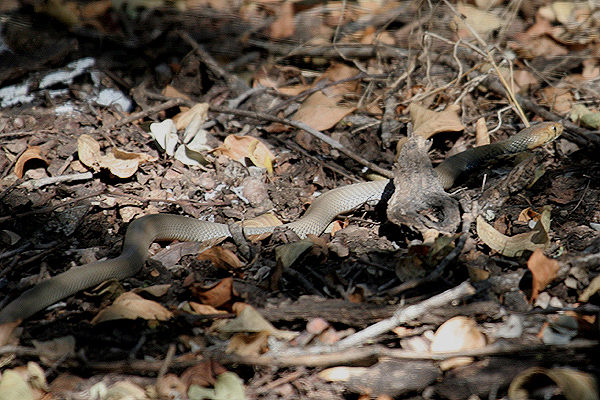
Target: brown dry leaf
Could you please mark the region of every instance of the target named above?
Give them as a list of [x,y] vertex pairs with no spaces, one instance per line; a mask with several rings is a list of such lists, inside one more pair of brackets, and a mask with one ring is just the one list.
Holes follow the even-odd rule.
[[534,250],[527,263],[528,269],[532,272],[533,278],[533,289],[530,301],[532,302],[536,300],[539,293],[544,290],[551,281],[555,279],[560,268],[560,264],[558,261],[550,259],[544,255],[542,250],[538,248]]
[[235,269],[241,269],[244,265],[239,259],[236,254],[231,251],[220,246],[216,246],[208,249],[197,255],[198,260],[208,260],[212,261],[215,266],[222,269],[228,270]]
[[[596,379],[593,375],[569,368],[557,368],[547,369],[539,367],[532,367],[518,374],[511,383],[508,390],[508,398],[515,400],[526,400],[533,397],[530,392],[533,388],[542,390],[546,387],[549,391],[554,385],[559,388],[561,393],[556,393],[557,396],[563,395],[567,400],[599,400],[598,383]],[[555,393],[554,387],[551,392]]]
[[223,314],[227,314],[227,311],[222,310],[218,310],[214,307],[209,305],[204,304],[200,304],[195,302],[190,301],[188,304],[195,313],[199,315],[210,315]]
[[268,338],[271,334],[267,331],[260,332],[248,334],[249,333],[236,333],[230,338],[226,348],[226,354],[234,353],[243,357],[263,355],[268,349]]
[[91,323],[94,324],[101,322],[120,319],[134,319],[141,318],[147,320],[154,320],[163,321],[172,318],[173,314],[167,309],[155,301],[148,300],[132,292],[128,292],[122,294],[114,301],[112,305],[102,310],[92,319]]
[[168,289],[173,285],[169,284],[161,284],[157,285],[153,285],[148,287],[138,288],[134,289],[133,292],[136,293],[146,293],[150,294],[155,297],[159,297],[163,296],[168,293]]
[[[176,375],[172,373],[167,373],[158,377],[155,384],[156,391],[160,398],[165,399],[178,399],[187,397],[187,390],[188,386]],[[133,396],[131,399],[135,399]]]
[[485,35],[492,31],[497,29],[506,24],[505,20],[490,12],[478,9],[475,7],[460,2],[456,4],[457,11],[467,20],[465,22],[462,17],[454,16],[452,21],[451,28],[456,30],[461,38],[471,37],[472,35],[466,26],[467,24],[480,35]]
[[[443,323],[437,330],[432,341],[430,348],[430,352],[449,352],[482,348],[486,346],[486,340],[485,335],[481,332],[476,323],[473,319],[463,316],[456,316]],[[441,370],[447,370],[454,367],[471,363],[474,360],[470,357],[457,357],[440,362]]]
[[74,336],[65,336],[46,341],[42,341],[32,340],[33,346],[44,356],[39,358],[46,363],[52,363],[67,356],[75,354],[75,346],[76,342]]
[[507,43],[508,47],[516,52],[520,57],[530,59],[540,56],[549,57],[564,55],[568,54],[568,49],[549,37],[554,31],[555,27],[545,18],[536,18],[535,22],[526,32],[515,32],[512,36],[512,40]]
[[599,291],[600,291],[600,275],[597,275],[590,283],[586,289],[582,292],[578,299],[581,302],[588,302],[591,296],[592,296]]
[[353,112],[357,108],[354,106],[342,105],[338,105],[339,101],[336,97],[329,97],[321,92],[315,92],[308,97],[303,103],[293,116],[292,119],[306,124],[314,129],[321,131],[327,130],[332,128],[343,118]]
[[411,103],[409,107],[410,117],[413,124],[414,134],[417,134],[427,139],[436,134],[442,132],[457,132],[465,129],[457,113],[460,109],[460,106],[456,105],[450,105],[443,111],[439,112],[431,111],[415,103]]
[[190,122],[195,116],[199,116],[200,120],[200,124],[204,123],[204,122],[208,116],[209,103],[197,103],[191,108],[183,111],[178,114],[172,118],[178,131],[183,130],[188,126]]
[[64,24],[70,28],[78,27],[82,24],[80,17],[78,1],[60,0],[54,0],[45,2],[35,3],[35,11],[38,13],[44,13],[50,16]]
[[237,317],[229,321],[225,324],[217,327],[218,332],[231,334],[240,333],[249,333],[268,332],[275,337],[287,340],[290,340],[298,334],[294,332],[281,331],[276,328],[268,321],[253,307],[244,303],[236,303],[233,307],[237,314]]
[[[87,4],[80,4],[79,9],[81,17],[88,23],[91,22],[87,20],[96,20],[105,16],[105,15],[113,6],[113,2],[110,0],[96,0],[92,2]],[[96,26],[96,24],[93,25]]]
[[57,377],[53,379],[50,385],[49,391],[55,398],[60,399],[65,399],[72,395],[78,386],[83,384],[86,381],[82,378],[68,373],[60,373]]
[[267,147],[267,146],[258,139],[250,136],[246,136],[228,135],[225,139],[223,145],[222,145],[212,151],[217,155],[222,154],[243,164],[246,158],[250,159],[253,165],[265,167],[270,174],[273,170],[272,161],[274,159],[274,155]]
[[238,296],[233,286],[233,278],[229,277],[223,279],[217,283],[208,287],[203,287],[199,285],[193,285],[191,288],[192,294],[203,304],[210,305],[217,308],[231,302],[234,298]]
[[523,233],[510,237],[502,234],[489,224],[479,215],[477,219],[477,232],[481,240],[489,247],[493,250],[507,257],[518,257],[526,250],[532,251],[539,248],[546,248],[550,243],[548,235],[550,223],[550,213],[549,209],[545,209],[542,213],[541,219],[537,222],[532,231]]
[[181,375],[181,379],[188,387],[193,384],[203,387],[209,387],[214,386],[216,380],[214,375],[218,375],[226,371],[226,369],[215,361],[205,360],[186,369]]
[[[331,86],[312,94],[304,101],[300,107],[292,117],[293,120],[302,122],[315,129],[320,131],[327,130],[333,127],[343,118],[352,112],[357,108],[353,105],[344,105],[340,103],[346,95],[355,95],[358,89],[358,81],[350,81]],[[350,78],[360,73],[357,69],[339,63],[335,63],[320,77],[314,82],[313,87],[324,85],[328,83]]]
[[[161,93],[163,96],[175,98],[182,98],[188,101],[192,99],[189,96],[178,90],[171,85],[167,85],[162,91]],[[181,107],[182,111],[188,109],[187,107]]]
[[14,167],[15,175],[19,178],[23,178],[25,171],[25,165],[28,161],[33,160],[38,160],[42,162],[46,165],[48,164],[47,160],[42,156],[41,152],[41,148],[38,146],[29,146],[21,155],[16,162]]
[[490,138],[485,119],[486,118],[479,118],[476,122],[476,145],[478,146],[487,145],[491,143]]
[[101,157],[99,161],[100,167],[106,168],[114,175],[120,178],[127,178],[132,176],[136,172],[140,165],[149,162],[153,162],[158,160],[158,158],[145,153],[129,152],[121,150],[117,148],[113,148],[111,153]]
[[0,347],[10,344],[18,344],[18,336],[20,336],[20,332],[17,329],[21,322],[19,319],[18,321],[6,323],[0,325]]
[[95,171],[99,171],[102,168],[106,168],[114,175],[121,178],[127,178],[133,175],[137,170],[140,164],[156,161],[159,158],[142,153],[128,152],[113,148],[111,153],[104,155],[101,153],[99,143],[91,136],[84,134],[78,138],[78,156],[80,161],[85,165]]
[[532,220],[536,222],[538,222],[541,218],[541,214],[535,211],[529,207],[527,207],[520,212],[518,217],[517,220],[518,221],[527,223]]
[[279,226],[283,224],[277,217],[274,213],[268,212],[259,216],[241,221],[239,224],[245,228],[256,227],[270,227]]
[[570,90],[566,88],[546,87],[541,91],[541,95],[540,104],[546,105],[558,114],[563,115],[569,112],[573,106],[575,102],[575,100]]
[[273,39],[281,39],[291,37],[295,32],[294,9],[293,2],[285,1],[276,5],[277,8],[275,12],[275,21],[271,24],[269,36]]

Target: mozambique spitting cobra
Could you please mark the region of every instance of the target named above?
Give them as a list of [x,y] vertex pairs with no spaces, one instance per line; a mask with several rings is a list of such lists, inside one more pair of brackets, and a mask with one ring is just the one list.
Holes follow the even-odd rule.
[[[135,275],[145,263],[149,247],[156,240],[203,241],[214,238],[231,236],[228,225],[198,220],[189,217],[167,214],[154,214],[144,216],[131,222],[126,232],[122,252],[117,258],[94,262],[78,267],[73,268],[37,285],[26,291],[0,311],[0,324],[24,319],[64,298],[109,279],[121,279]],[[557,138],[563,131],[561,123],[545,122],[525,129],[506,140],[487,145],[469,149],[448,158],[436,167],[436,172],[445,189],[449,189],[460,174],[495,158],[528,150],[545,144]],[[304,215],[296,221],[283,225],[302,238],[309,234],[320,235],[337,215],[353,210],[368,202],[378,201],[381,197],[388,181],[382,180],[339,187],[323,194],[314,200]],[[273,231],[275,227],[248,227],[243,230],[246,235],[254,235]]]

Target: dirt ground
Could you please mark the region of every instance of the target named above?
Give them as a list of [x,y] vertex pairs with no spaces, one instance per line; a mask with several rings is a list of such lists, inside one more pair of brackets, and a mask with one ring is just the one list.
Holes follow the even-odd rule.
[[[162,242],[150,246],[151,257],[138,275],[82,290],[20,323],[0,325],[0,399],[387,399],[547,398],[598,399],[600,282],[600,174],[598,120],[600,101],[600,8],[592,2],[511,1],[253,2],[184,1],[176,2],[113,2],[97,0],[53,2],[13,1],[0,5],[0,309],[31,286],[72,267],[119,255],[127,227],[134,218],[161,212],[230,224],[235,237],[208,243]],[[337,218],[329,232],[302,240],[284,229],[256,237],[245,237],[233,222],[266,226],[298,220],[318,195],[344,185],[392,177],[398,151],[409,132],[427,139],[424,150],[435,165],[466,148],[507,139],[530,123],[557,121],[564,125],[562,137],[530,152],[498,159],[460,177],[448,193],[461,218],[451,230],[435,229],[438,209],[420,210],[433,223],[424,225],[409,216],[398,226],[387,220],[385,204],[368,204]],[[425,188],[400,188],[416,199]]]

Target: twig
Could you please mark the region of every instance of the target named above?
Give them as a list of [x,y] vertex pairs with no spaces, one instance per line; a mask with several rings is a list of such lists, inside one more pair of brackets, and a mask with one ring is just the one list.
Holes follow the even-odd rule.
[[78,173],[74,174],[62,175],[51,177],[43,178],[35,180],[30,180],[22,183],[21,186],[26,189],[37,189],[47,185],[64,182],[70,182],[75,181],[88,180],[93,178],[93,174],[90,172],[83,173]]
[[173,361],[175,354],[176,350],[176,346],[172,343],[169,347],[163,363],[158,373],[158,378],[160,378],[164,376],[167,372]]
[[149,116],[174,107],[181,105],[181,101],[178,99],[170,99],[170,100],[152,107],[146,109],[142,111],[130,114],[129,116],[107,126],[106,129],[117,128]]
[[475,349],[441,353],[407,351],[399,349],[391,349],[378,345],[354,348],[327,354],[308,354],[288,356],[274,356],[267,354],[259,356],[239,356],[234,354],[214,356],[221,362],[235,363],[251,365],[260,365],[284,367],[300,366],[313,367],[326,367],[342,365],[372,364],[383,358],[412,361],[420,360],[441,361],[457,357],[478,357],[501,356],[516,354],[535,354],[539,356],[542,353],[559,353],[567,351],[592,349],[598,346],[598,340],[577,340],[565,345],[526,344],[504,345],[492,344],[480,349]]
[[450,4],[448,0],[443,0],[444,2],[457,17],[460,18],[470,32],[484,49],[484,52],[488,60],[494,68],[506,91],[510,103],[514,105],[518,115],[526,126],[529,127],[529,122],[522,109],[513,91],[504,78],[499,68],[487,47],[487,43],[481,37],[470,25],[462,15]]
[[390,178],[393,176],[391,172],[380,167],[374,164],[346,148],[339,142],[301,122],[285,118],[281,118],[265,113],[242,110],[236,110],[225,108],[218,106],[210,106],[209,110],[215,112],[237,115],[255,119],[262,119],[267,121],[279,123],[295,127],[303,130],[331,146],[333,148],[344,154],[348,157],[377,173],[386,177]]
[[286,356],[316,354],[325,354],[338,352],[353,348],[362,345],[375,338],[408,321],[413,320],[434,309],[471,295],[475,293],[475,288],[466,281],[461,284],[440,294],[432,297],[420,303],[406,307],[399,307],[392,317],[386,319],[376,323],[330,346],[315,346],[304,349],[298,349],[292,348],[279,351],[272,351],[274,356],[279,357]]

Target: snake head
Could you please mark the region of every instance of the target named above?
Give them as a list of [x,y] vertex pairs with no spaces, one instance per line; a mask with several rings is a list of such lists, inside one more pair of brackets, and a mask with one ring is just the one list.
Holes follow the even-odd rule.
[[530,150],[544,145],[556,139],[562,134],[564,127],[560,122],[545,122],[533,126],[521,132],[520,135],[524,132],[526,134],[522,136],[527,138],[527,146]]

